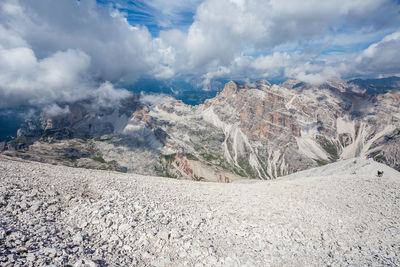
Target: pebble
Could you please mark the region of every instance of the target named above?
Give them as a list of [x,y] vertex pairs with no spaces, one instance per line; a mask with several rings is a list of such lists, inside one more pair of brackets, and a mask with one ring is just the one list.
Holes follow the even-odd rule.
[[[378,184],[358,176],[299,180],[236,184],[199,183],[102,171],[79,169],[35,163],[28,164],[12,161],[3,161],[0,155],[0,266],[97,266],[312,266],[335,265],[368,266],[387,265],[400,266],[400,254],[396,251],[399,229],[398,222],[400,191],[400,181],[388,179]],[[353,208],[350,214],[348,204]]]
[[73,242],[73,244],[78,245],[79,245],[83,242],[83,238],[81,233],[79,232],[77,233],[76,233],[72,240]]

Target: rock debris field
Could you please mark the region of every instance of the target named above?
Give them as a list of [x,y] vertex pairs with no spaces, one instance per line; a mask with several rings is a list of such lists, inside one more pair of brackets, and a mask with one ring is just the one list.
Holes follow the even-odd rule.
[[[41,266],[45,265],[64,266],[287,266],[400,265],[400,173],[384,165],[366,159],[352,159],[270,181],[246,181],[229,184],[195,182],[112,172],[73,168],[30,162],[0,156],[0,266]],[[385,171],[384,177],[376,177],[377,168]]]

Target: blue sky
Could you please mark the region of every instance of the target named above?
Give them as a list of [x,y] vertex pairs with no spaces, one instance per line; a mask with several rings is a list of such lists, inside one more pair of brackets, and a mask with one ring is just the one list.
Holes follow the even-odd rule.
[[[122,12],[125,13],[128,20],[132,25],[140,24],[141,25],[145,25],[154,37],[158,37],[161,30],[175,29],[186,30],[193,23],[196,9],[201,2],[199,1],[166,1],[169,8],[165,9],[165,4],[160,1],[145,1],[141,0],[137,1],[124,1],[97,0],[98,3],[107,7],[111,7],[116,8]],[[181,4],[185,2],[185,5]]]
[[149,0],[143,1],[75,0],[1,0],[0,5],[0,107],[19,104],[42,105],[59,100],[72,101],[90,96],[99,92],[111,99],[119,100],[115,88],[134,84],[141,78],[163,81],[192,78],[200,88],[207,89],[211,81],[218,79],[257,79],[278,80],[293,79],[318,84],[330,79],[368,77],[374,78],[400,75],[400,7],[399,0],[285,0]]
[[[333,19],[316,32],[315,36],[309,36],[309,38],[290,41],[285,40],[275,45],[268,45],[257,47],[250,42],[241,49],[242,55],[256,58],[261,56],[270,55],[274,53],[292,53],[313,54],[307,59],[330,60],[341,60],[361,53],[371,45],[377,43],[385,37],[398,30],[399,24],[399,1],[379,1],[371,1],[357,2],[343,15],[339,14],[337,20]],[[160,1],[155,0],[145,1],[120,1],[98,0],[102,5],[115,8],[126,14],[129,23],[133,25],[145,25],[154,38],[159,38],[160,31],[177,30],[187,33],[194,22],[199,5],[206,5],[207,1]],[[346,78],[369,76],[384,76],[397,75],[396,71],[391,73],[379,73],[378,69],[376,73],[357,73],[351,72],[335,75]],[[313,1],[307,1],[311,3],[309,10],[305,9],[305,15],[313,16],[313,12],[318,13],[318,4],[312,9]],[[225,1],[232,3],[237,3],[249,6],[256,1]],[[299,1],[288,1],[290,5],[306,5]],[[363,9],[363,4],[366,9],[365,14],[358,14],[358,8]],[[331,6],[333,13],[339,11]],[[285,76],[282,71],[276,76]],[[246,14],[252,16],[251,11]],[[313,23],[320,23],[316,19]],[[234,76],[240,76],[237,72]],[[334,1],[326,1],[334,3]]]

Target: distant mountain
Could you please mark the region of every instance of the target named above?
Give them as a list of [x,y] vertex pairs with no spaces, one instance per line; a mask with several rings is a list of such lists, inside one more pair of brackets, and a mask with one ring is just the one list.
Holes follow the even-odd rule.
[[212,80],[206,85],[202,83],[202,80],[191,77],[184,78],[165,80],[158,80],[147,78],[143,78],[139,80],[134,84],[130,85],[120,85],[125,88],[134,93],[139,93],[143,92],[148,93],[158,93],[163,94],[170,95],[179,100],[182,100],[185,104],[194,105],[202,104],[207,99],[215,97],[216,93],[222,89],[227,80]]
[[349,81],[349,85],[353,88],[360,90],[365,90],[365,93],[370,94],[377,94],[386,93],[390,91],[399,91],[400,89],[400,77],[393,76],[393,77],[384,78],[376,79],[359,79],[351,80]]
[[120,106],[112,109],[93,108],[89,100],[71,105],[69,114],[51,118],[43,113],[35,120],[29,121],[20,129],[18,138],[3,145],[4,153],[34,160],[91,168],[101,168],[189,179],[227,182],[244,178],[269,179],[348,158],[369,156],[400,171],[400,90],[364,94],[360,85],[355,89],[355,81],[335,80],[316,86],[291,79],[280,85],[273,85],[263,80],[251,83],[228,82],[221,93],[199,105],[192,106],[168,96],[147,101],[143,95],[136,95],[123,101]]

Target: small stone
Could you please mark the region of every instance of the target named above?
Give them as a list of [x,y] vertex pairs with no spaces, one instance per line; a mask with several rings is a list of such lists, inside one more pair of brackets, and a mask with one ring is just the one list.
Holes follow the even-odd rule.
[[180,256],[178,257],[184,258],[188,256],[186,255],[188,255],[186,251],[182,250],[181,250],[178,255]]
[[144,252],[142,256],[144,256],[142,257],[148,259],[153,258],[151,254],[146,251],[147,252]]
[[28,204],[25,202],[21,202],[20,205],[21,209],[26,210],[28,209]]
[[30,210],[34,212],[38,211],[40,208],[40,206],[35,204],[36,205],[31,206]]
[[2,239],[6,236],[6,232],[2,229],[0,229],[0,239]]
[[87,259],[81,259],[77,261],[74,265],[74,267],[94,267],[99,266],[91,260]]
[[81,220],[83,221],[79,222],[78,227],[82,229],[86,227],[88,224],[86,220]]
[[120,232],[125,232],[131,229],[131,225],[129,224],[121,224],[118,229]]
[[79,245],[83,242],[83,238],[81,233],[78,233],[73,237],[72,242],[73,240],[73,244],[78,245]]
[[169,235],[168,232],[164,231],[161,231],[157,234],[160,239],[164,240],[168,240],[169,239]]
[[58,194],[58,192],[52,190],[48,190],[46,191],[47,195],[48,195],[52,197],[59,195]]
[[114,223],[110,220],[107,220],[105,223],[105,227],[108,228]]
[[21,247],[19,247],[19,251],[23,253],[29,250],[25,247],[23,246]]
[[207,263],[208,266],[215,265],[217,264],[218,260],[216,257],[212,256],[208,256],[206,259]]
[[36,260],[36,257],[34,253],[28,253],[26,259],[28,262],[32,262]]
[[54,213],[60,210],[60,208],[55,205],[50,205],[47,210],[52,213]]
[[124,245],[123,248],[123,250],[130,251],[133,249],[128,245]]
[[16,258],[17,257],[13,254],[9,254],[7,257],[9,262],[14,262]]
[[112,241],[118,241],[119,239],[119,238],[116,234],[112,234],[109,240]]
[[40,251],[45,255],[48,256],[53,257],[55,256],[57,252],[56,249],[52,248],[44,248]]
[[179,238],[180,236],[179,232],[175,229],[174,229],[172,230],[171,230],[170,234],[170,238],[175,239]]

